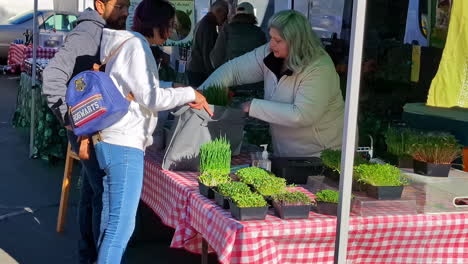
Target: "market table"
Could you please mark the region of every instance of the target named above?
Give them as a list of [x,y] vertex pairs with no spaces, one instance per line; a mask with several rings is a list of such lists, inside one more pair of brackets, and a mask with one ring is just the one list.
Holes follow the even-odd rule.
[[[333,263],[336,217],[322,215],[311,211],[308,220],[283,220],[273,216],[271,210],[265,221],[237,221],[231,217],[229,211],[221,209],[213,201],[199,195],[196,179],[197,174],[192,172],[171,172],[160,169],[162,154],[149,148],[145,157],[145,173],[142,200],[159,215],[163,222],[176,230],[170,247],[184,248],[195,253],[202,252],[202,241],[206,240],[216,254],[221,263]],[[350,263],[468,263],[468,213],[463,213],[444,214],[383,215],[363,217],[352,215],[349,225],[349,236],[348,259]],[[240,160],[234,159],[235,163],[247,163]]]
[[[36,82],[37,87],[34,91],[35,109],[36,114],[35,127],[35,138],[33,155],[47,160],[51,157],[55,157],[61,159],[65,157],[67,144],[66,132],[64,128],[62,127],[48,107],[44,97],[42,96],[41,91],[42,87],[41,83]],[[18,91],[16,107],[13,119],[13,126],[21,128],[30,127],[31,123],[30,117],[32,101],[31,96],[31,83],[32,79],[30,75],[22,72],[20,79],[20,85]]]
[[[8,57],[8,65],[11,66],[11,71],[14,73],[19,73],[24,71],[24,60],[32,57],[33,53],[32,46],[26,46],[22,44],[15,44],[11,43],[9,48]],[[53,48],[37,47],[37,58],[42,58],[49,59],[53,58],[55,54],[58,50],[57,48]]]

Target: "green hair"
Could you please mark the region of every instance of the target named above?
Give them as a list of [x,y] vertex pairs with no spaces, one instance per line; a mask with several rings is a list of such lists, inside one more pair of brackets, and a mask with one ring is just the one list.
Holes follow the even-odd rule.
[[274,28],[279,31],[280,36],[285,40],[288,46],[289,52],[287,60],[287,65],[291,70],[300,72],[306,68],[312,61],[326,53],[319,39],[313,31],[306,17],[299,12],[292,10],[285,10],[277,13],[272,16],[269,22],[269,28]]

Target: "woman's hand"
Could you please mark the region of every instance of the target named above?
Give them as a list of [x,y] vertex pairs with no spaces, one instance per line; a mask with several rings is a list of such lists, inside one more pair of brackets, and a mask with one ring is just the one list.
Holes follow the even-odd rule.
[[251,104],[251,101],[250,101],[243,103],[241,106],[242,110],[247,113],[249,113]]
[[195,90],[194,89],[195,95],[195,100],[193,103],[189,103],[189,106],[196,109],[205,109],[206,112],[211,116],[213,116],[214,115],[210,108],[209,107],[208,102],[207,102],[205,97],[199,92]]

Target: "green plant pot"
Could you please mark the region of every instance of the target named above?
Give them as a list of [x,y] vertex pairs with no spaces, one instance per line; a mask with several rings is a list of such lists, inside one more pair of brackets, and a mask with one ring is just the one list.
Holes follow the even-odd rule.
[[273,201],[273,205],[275,209],[275,214],[282,219],[306,219],[308,218],[311,207],[311,205],[293,205],[283,206]]
[[325,202],[317,201],[317,209],[318,213],[327,215],[336,216],[337,216],[338,207],[338,203]]
[[214,192],[214,197],[216,204],[218,204],[221,208],[225,209],[229,209],[229,201],[228,197],[226,197],[220,194],[219,192],[215,191]]
[[266,216],[268,210],[268,206],[262,207],[239,207],[231,200],[229,200],[230,209],[232,216],[238,220],[242,221],[251,220],[264,220]]
[[206,197],[210,199],[213,199],[214,197],[214,193],[212,188],[208,186],[207,186],[199,181],[198,182],[199,190],[200,194],[201,194]]
[[379,200],[390,200],[401,199],[402,191],[403,193],[404,186],[378,186],[368,185],[367,188],[367,192],[368,196]]
[[420,174],[427,176],[438,177],[448,177],[451,166],[451,164],[440,164],[428,163],[416,160],[413,160],[413,168],[415,173]]

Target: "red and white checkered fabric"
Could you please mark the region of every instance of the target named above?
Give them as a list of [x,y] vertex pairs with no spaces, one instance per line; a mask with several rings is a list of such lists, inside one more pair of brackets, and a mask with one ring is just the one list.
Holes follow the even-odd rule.
[[[177,173],[160,170],[160,155],[148,152],[145,161],[145,179],[142,198],[168,225],[176,229],[171,247],[183,247],[192,252],[201,252],[202,237],[208,242],[212,250],[216,252],[221,263],[254,263],[263,264],[286,263],[333,263],[336,217],[322,215],[311,211],[308,219],[300,220],[283,220],[275,217],[271,210],[264,221],[238,221],[232,218],[229,211],[222,209],[211,200],[204,197],[198,193],[195,173],[181,172]],[[468,213],[454,213],[452,214],[436,214],[396,215],[361,217],[352,216],[349,225],[348,264],[369,263],[427,264],[438,263],[468,263]]]
[[[24,71],[24,60],[32,57],[33,50],[31,46],[26,46],[22,44],[10,44],[8,56],[8,65],[11,66],[11,71],[14,72]],[[55,54],[59,50],[56,48],[50,48],[38,47],[37,52],[37,58],[44,58],[49,59],[53,58]]]

